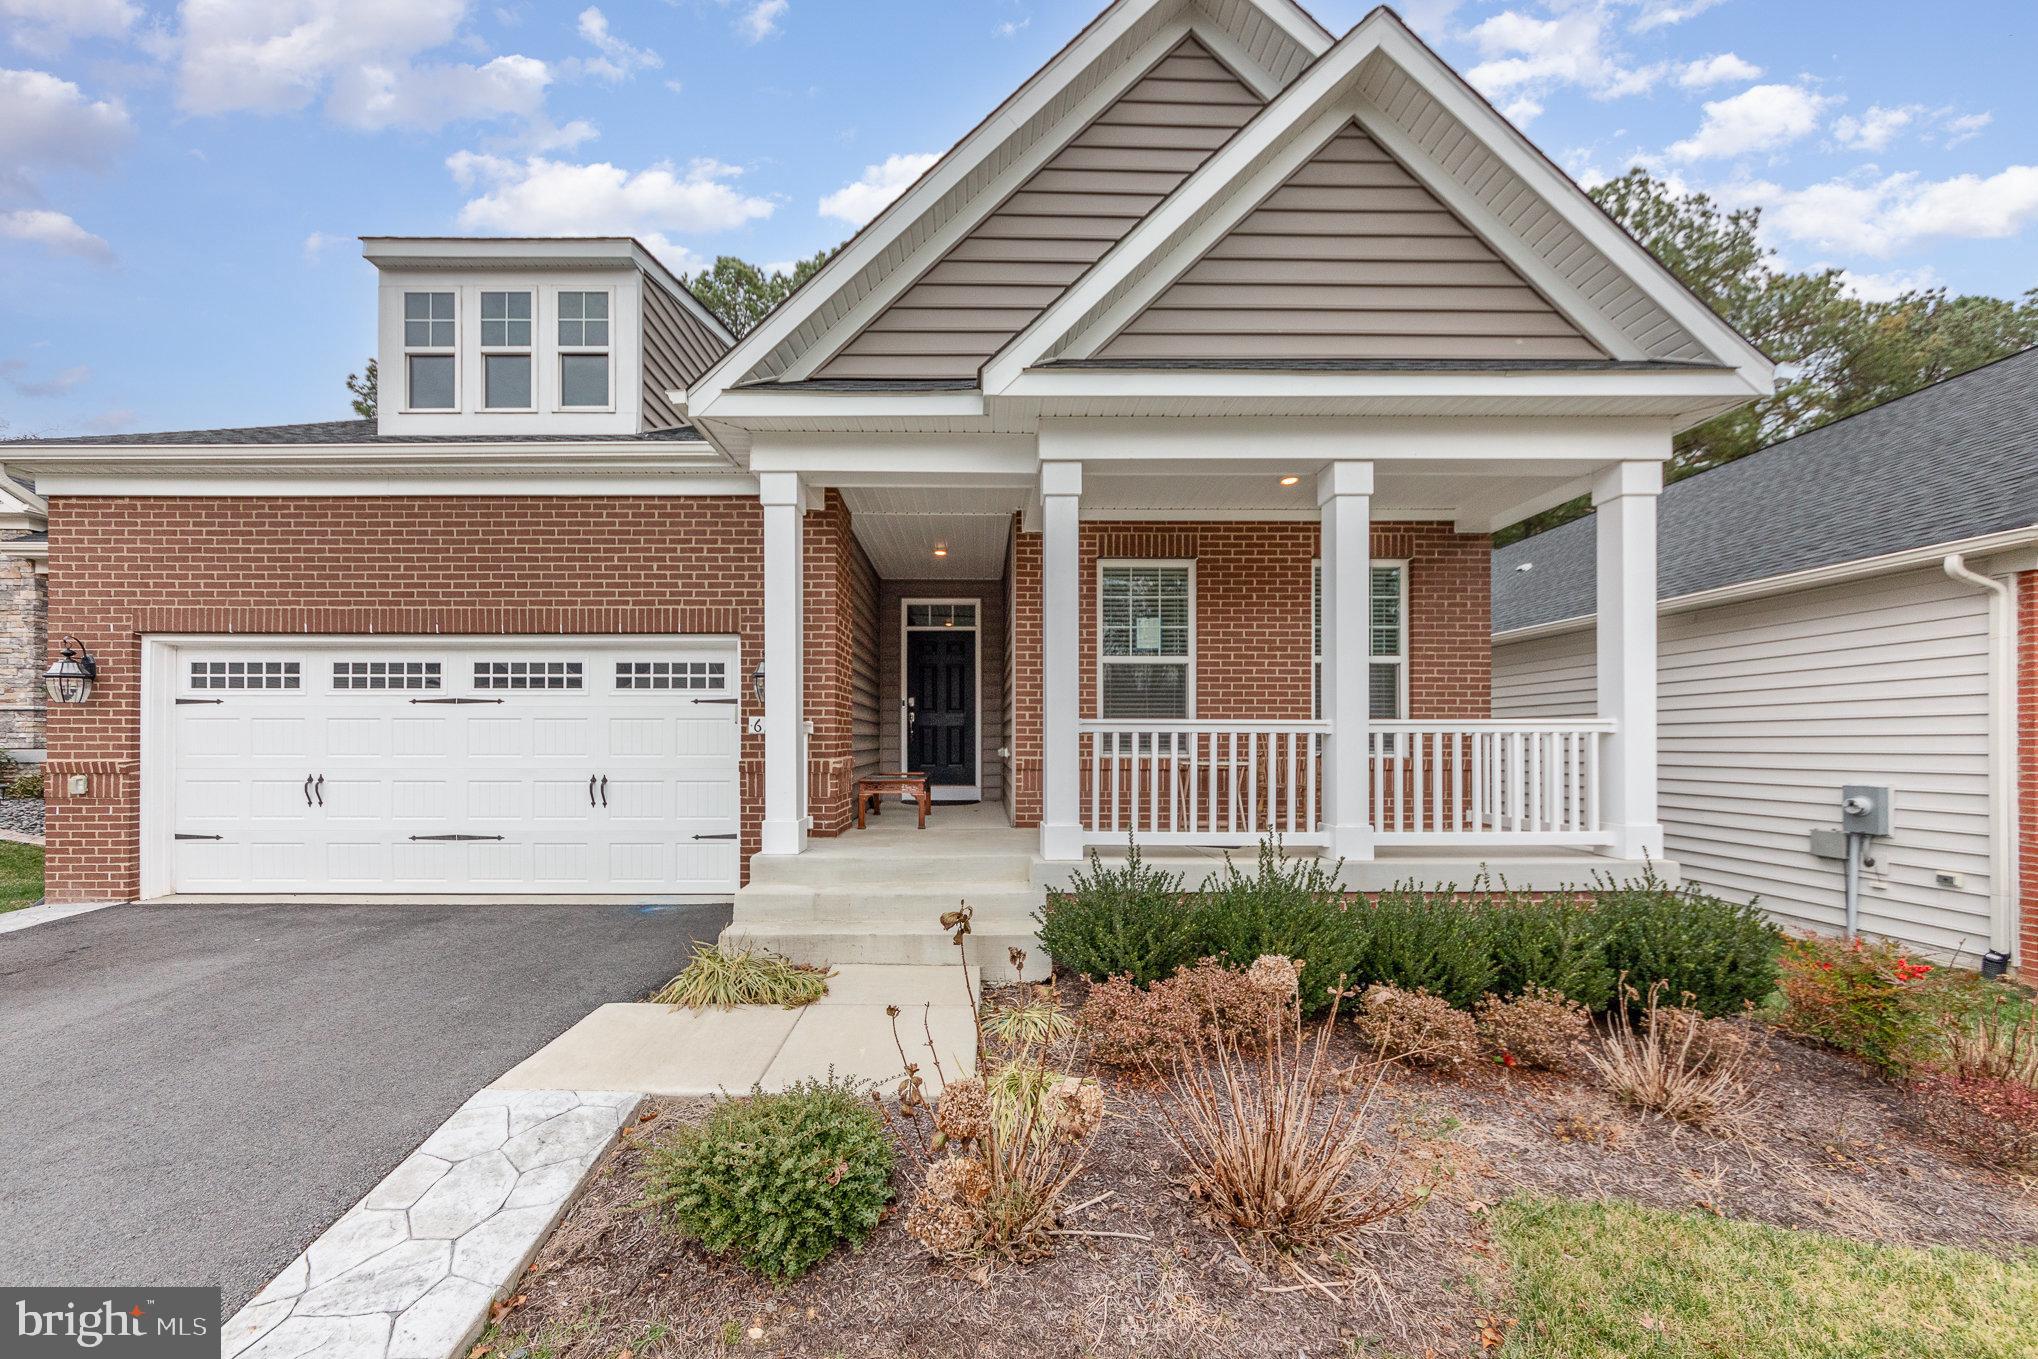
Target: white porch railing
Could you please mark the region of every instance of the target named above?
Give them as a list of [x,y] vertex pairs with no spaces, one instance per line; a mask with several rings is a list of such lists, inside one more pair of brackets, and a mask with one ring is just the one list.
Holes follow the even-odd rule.
[[1080,724],[1085,840],[1095,843],[1122,842],[1129,834],[1142,844],[1250,845],[1272,832],[1296,846],[1321,844],[1320,752],[1330,729],[1327,722],[1178,721],[1162,723],[1087,721]]
[[1534,723],[1478,722],[1393,722],[1369,724],[1369,773],[1373,827],[1378,844],[1471,845],[1601,845],[1610,839],[1601,829],[1599,770],[1601,740],[1615,730],[1612,721]]
[[[1084,722],[1080,726],[1083,839],[1089,843],[1120,843],[1129,835],[1143,844],[1251,845],[1272,832],[1297,847],[1323,845],[1321,756],[1332,732],[1328,722]],[[1377,844],[1452,846],[1604,845],[1611,839],[1601,828],[1599,769],[1601,740],[1615,730],[1612,721],[1548,722],[1372,722],[1367,734],[1369,800]]]

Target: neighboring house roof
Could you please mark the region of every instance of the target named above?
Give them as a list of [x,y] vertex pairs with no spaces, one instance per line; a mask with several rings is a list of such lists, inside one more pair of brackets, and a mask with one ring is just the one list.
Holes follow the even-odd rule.
[[176,447],[230,446],[353,446],[476,443],[551,443],[651,441],[701,442],[701,436],[688,425],[636,434],[575,435],[571,434],[529,435],[478,434],[474,435],[380,436],[374,420],[357,419],[271,426],[142,433],[0,440],[0,459],[5,457],[7,449],[60,446],[153,446]]
[[[2033,348],[1769,447],[1665,488],[1659,504],[1658,596],[1660,600],[2038,525],[2038,348]],[[1587,516],[1495,551],[1492,562],[1493,630],[1498,633],[1589,616],[1596,610],[1596,516]]]

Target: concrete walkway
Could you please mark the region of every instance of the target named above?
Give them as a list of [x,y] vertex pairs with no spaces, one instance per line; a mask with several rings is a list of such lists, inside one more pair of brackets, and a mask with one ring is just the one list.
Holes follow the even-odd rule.
[[[725,1010],[685,1010],[654,1004],[606,1004],[493,1083],[493,1090],[604,1089],[675,1097],[777,1090],[803,1078],[835,1076],[892,1086],[904,1075],[900,1051],[919,1065],[928,1095],[938,1092],[943,1071],[951,1078],[974,1073],[975,1028],[972,1013],[982,980],[974,967],[966,978],[960,967],[849,965],[834,970],[826,997],[798,1010],[756,1006]],[[899,1009],[895,1035],[889,1005]]]

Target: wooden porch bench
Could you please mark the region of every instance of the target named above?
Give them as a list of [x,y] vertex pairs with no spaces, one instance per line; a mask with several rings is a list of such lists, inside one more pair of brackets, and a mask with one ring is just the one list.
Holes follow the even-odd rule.
[[899,772],[862,777],[856,779],[856,824],[858,829],[864,829],[866,805],[873,816],[881,814],[883,800],[887,795],[905,794],[915,800],[918,816],[918,827],[923,830],[932,804],[925,772]]

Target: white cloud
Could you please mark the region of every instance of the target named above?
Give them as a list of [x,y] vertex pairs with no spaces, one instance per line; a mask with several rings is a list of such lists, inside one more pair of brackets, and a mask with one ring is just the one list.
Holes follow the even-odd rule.
[[730,182],[741,174],[738,168],[707,159],[693,160],[682,172],[665,162],[634,172],[606,163],[580,164],[533,156],[518,160],[462,150],[447,159],[447,166],[460,186],[484,190],[464,205],[457,220],[462,227],[474,230],[535,235],[635,235],[647,241],[668,232],[696,233],[725,231],[771,215],[774,205],[767,199],[742,193]]
[[1678,76],[1678,84],[1686,88],[1708,88],[1714,85],[1757,79],[1763,70],[1733,53],[1727,52],[1691,61],[1684,65]]
[[2001,239],[2016,235],[2038,221],[2038,165],[2012,165],[1987,178],[1970,174],[1930,181],[1908,171],[1879,178],[1835,179],[1796,190],[1765,182],[1741,183],[1724,192],[1736,200],[1764,204],[1763,229],[1830,250],[1883,259],[1929,238]]
[[1895,135],[1916,120],[1925,111],[1921,106],[1910,105],[1888,108],[1873,104],[1863,116],[1844,115],[1834,121],[1831,132],[1841,145],[1849,149],[1876,152],[1886,148]]
[[1993,122],[1993,114],[1986,112],[1954,116],[1947,120],[1944,126],[1946,136],[1943,144],[1949,148],[1959,145],[1973,138]]
[[306,262],[316,262],[327,250],[346,243],[347,237],[329,234],[321,231],[313,231],[306,236],[302,243],[302,252]]
[[74,256],[99,264],[114,263],[114,252],[104,239],[84,229],[70,216],[53,210],[24,209],[0,214],[0,237],[39,245],[56,253]]
[[862,177],[821,198],[818,205],[820,215],[839,219],[859,228],[871,220],[940,158],[935,153],[893,154],[880,164],[866,166]]
[[1001,21],[994,26],[993,35],[1001,39],[1010,39],[1029,27],[1031,22],[1031,15],[1015,20],[1007,20]]
[[1725,157],[1775,149],[1815,131],[1821,111],[1833,101],[1794,84],[1760,84],[1727,99],[1704,103],[1702,125],[1692,137],[1672,144],[1669,155],[1680,160]]
[[12,42],[24,51],[45,56],[59,54],[74,40],[93,38],[117,38],[125,34],[140,15],[140,10],[128,0],[0,0],[0,19],[4,19]]
[[33,168],[78,167],[103,170],[133,131],[129,115],[117,101],[89,100],[76,85],[41,70],[0,69],[0,184]]
[[751,43],[759,42],[778,32],[789,7],[789,0],[756,0],[747,6],[736,22],[737,32]]
[[26,360],[12,358],[0,361],[0,376],[14,392],[25,397],[40,398],[61,395],[81,385],[91,378],[91,369],[85,365],[75,365],[42,379],[28,379],[20,376],[29,366]]
[[1841,280],[1848,290],[1865,301],[1872,302],[1890,301],[1906,293],[1926,290],[1940,286],[1941,281],[1935,270],[1928,266],[1916,270],[1875,273],[1841,269]]
[[638,70],[661,68],[664,62],[657,52],[630,44],[613,33],[606,17],[598,7],[590,6],[579,14],[577,25],[580,36],[595,47],[600,55],[594,58],[578,60],[576,69],[611,82],[621,81]]
[[1502,109],[1503,116],[1518,127],[1524,127],[1544,111],[1545,105],[1533,98],[1524,96],[1508,102]]
[[504,55],[478,66],[459,64],[360,63],[338,72],[324,106],[329,116],[343,125],[370,131],[398,127],[432,131],[450,124],[510,117],[529,120],[540,116],[551,75],[544,61],[520,55]]
[[1465,35],[1485,59],[1465,73],[1472,84],[1497,102],[1515,96],[1539,113],[1546,93],[1558,86],[1578,86],[1597,99],[1614,99],[1645,92],[1671,76],[1672,63],[1635,64],[1610,38],[1612,14],[1604,0],[1557,7],[1545,19],[1509,9],[1482,21]]
[[1632,29],[1639,32],[1681,23],[1720,4],[1724,0],[1643,0],[1642,11],[1631,24]]

